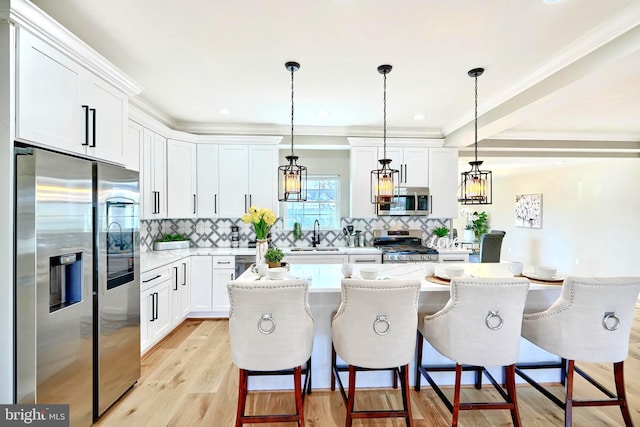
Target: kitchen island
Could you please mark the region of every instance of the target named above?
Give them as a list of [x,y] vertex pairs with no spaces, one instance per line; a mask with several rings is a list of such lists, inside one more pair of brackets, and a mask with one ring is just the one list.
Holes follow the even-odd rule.
[[[310,282],[309,302],[314,319],[315,335],[312,356],[313,364],[312,387],[325,389],[330,387],[331,331],[331,320],[341,301],[341,285],[342,273],[340,264],[316,265],[312,264],[290,266],[289,277],[304,279]],[[435,312],[444,306],[449,299],[450,287],[446,284],[436,283],[428,279],[423,272],[423,264],[378,264],[379,278],[411,278],[420,279],[421,288],[418,311],[423,314]],[[560,294],[561,282],[551,284],[531,283],[524,312],[534,312],[543,310],[550,306]],[[506,263],[479,264],[475,263],[460,263],[465,269],[465,276],[486,277],[513,277]],[[388,372],[371,371],[359,373],[357,381],[359,387],[387,387],[391,385],[392,374]],[[556,361],[558,358],[522,339],[521,344],[519,362]],[[250,377],[250,389],[292,389],[291,377]],[[425,341],[422,360],[432,363],[449,363]],[[541,371],[535,373],[538,380],[546,382],[558,381],[558,374],[552,371]],[[265,278],[260,279],[255,272],[248,270],[240,276],[239,280],[259,281],[269,280]],[[440,384],[453,384],[453,374],[439,374],[434,376]],[[468,372],[463,375],[463,383],[473,384],[473,372]],[[410,363],[410,382],[414,384],[415,360]],[[496,367],[489,370],[498,379],[502,378],[501,369]],[[361,266],[353,265],[353,278],[361,278],[359,271]],[[436,274],[441,274],[446,265],[434,263]],[[524,273],[533,272],[532,268],[525,268]]]

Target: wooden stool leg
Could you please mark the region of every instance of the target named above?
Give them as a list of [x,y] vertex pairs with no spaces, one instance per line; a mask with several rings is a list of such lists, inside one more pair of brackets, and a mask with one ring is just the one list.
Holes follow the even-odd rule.
[[505,377],[507,393],[509,397],[510,402],[513,406],[510,410],[513,423],[515,427],[520,427],[521,425],[517,401],[516,391],[515,374],[515,364],[513,364],[505,367]]
[[452,427],[456,427],[458,422],[459,410],[460,401],[461,381],[462,369],[462,365],[456,363],[455,374],[454,399],[452,414]]
[[412,420],[411,409],[410,394],[409,371],[408,365],[401,366],[401,377],[400,379],[401,385],[404,410],[407,412],[405,417],[407,427],[412,427]]
[[420,367],[422,363],[423,343],[424,339],[418,330],[416,341],[416,359],[415,386],[415,391],[420,391],[421,387],[421,376]]
[[296,413],[298,417],[298,421],[297,423],[299,427],[304,427],[303,399],[302,398],[302,370],[301,366],[294,367],[294,385],[295,395]]
[[568,360],[567,368],[566,372],[565,389],[566,398],[565,399],[565,427],[572,427],[572,419],[573,397],[573,388],[574,368],[575,360]]
[[398,371],[397,369],[393,369],[393,389],[397,389],[398,385]]
[[346,408],[347,413],[346,416],[346,427],[352,427],[352,414],[354,406],[355,398],[356,374],[356,369],[353,365],[349,365],[349,379],[348,396]]
[[624,362],[623,361],[614,363],[614,373],[616,388],[618,399],[621,399],[623,401],[620,406],[620,408],[626,427],[632,427],[633,425],[626,397],[625,387],[624,380]]
[[248,379],[248,371],[243,369],[239,369],[239,377],[238,400],[236,420],[236,427],[241,427],[243,423],[242,424],[242,419],[244,415],[244,411],[247,397]]
[[336,381],[335,376],[334,369],[336,365],[336,352],[334,347],[332,343],[331,365],[331,391],[335,391],[335,385]]

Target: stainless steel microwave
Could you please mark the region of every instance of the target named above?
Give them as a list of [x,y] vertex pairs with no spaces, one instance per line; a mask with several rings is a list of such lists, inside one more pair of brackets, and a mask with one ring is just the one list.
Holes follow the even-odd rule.
[[425,187],[408,187],[399,189],[399,193],[393,197],[391,203],[378,205],[376,213],[380,216],[384,215],[399,216],[424,216],[429,215],[430,205],[429,189]]

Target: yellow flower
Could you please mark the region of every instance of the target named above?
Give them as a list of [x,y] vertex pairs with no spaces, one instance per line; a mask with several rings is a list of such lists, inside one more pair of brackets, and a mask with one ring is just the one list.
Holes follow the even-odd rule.
[[275,223],[276,219],[276,217],[274,213],[272,211],[268,210],[267,211],[263,217],[264,221],[268,224],[267,225],[271,226]]
[[248,212],[250,214],[255,217],[256,216],[259,214],[259,211],[257,207],[253,205],[249,207]]
[[252,217],[249,213],[242,215],[242,217],[241,218],[244,223],[247,223],[252,222]]

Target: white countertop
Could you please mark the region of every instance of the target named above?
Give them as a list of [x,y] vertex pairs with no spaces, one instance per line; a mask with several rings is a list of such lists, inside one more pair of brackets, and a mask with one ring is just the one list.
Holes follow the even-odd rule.
[[[309,280],[311,293],[341,292],[342,266],[338,264],[292,264],[289,273],[289,278],[297,278]],[[449,286],[428,281],[422,269],[423,264],[389,264],[363,265],[354,264],[352,278],[361,279],[360,268],[378,268],[378,278],[391,278],[406,279],[415,278],[420,280],[422,291],[449,291]],[[442,264],[434,263],[436,274],[444,274],[444,268],[454,264],[465,267],[464,276],[483,277],[500,277],[505,278],[514,276],[509,269],[509,263],[456,263]],[[261,278],[254,272],[247,270],[237,280],[252,280],[269,281],[267,277]],[[531,283],[530,290],[556,288],[559,292],[560,284],[547,284]],[[533,271],[533,267],[525,268],[525,272]]]

